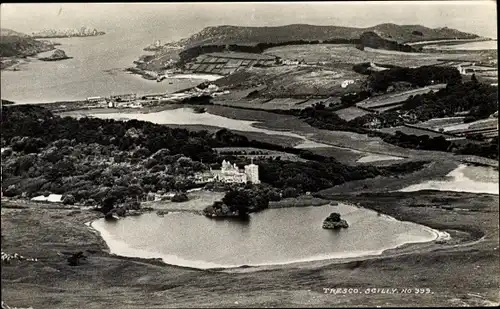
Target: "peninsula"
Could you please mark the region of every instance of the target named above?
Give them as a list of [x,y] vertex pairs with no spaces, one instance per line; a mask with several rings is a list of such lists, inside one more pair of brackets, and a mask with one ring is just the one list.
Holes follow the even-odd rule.
[[[145,79],[150,79],[149,72],[156,72],[160,74],[165,70],[174,68],[189,69],[189,63],[195,62],[197,57],[210,53],[229,52],[242,52],[256,54],[262,54],[274,48],[298,45],[349,44],[363,51],[365,47],[374,49],[415,53],[422,52],[422,45],[417,42],[431,42],[443,40],[469,41],[488,40],[477,35],[445,27],[439,28],[430,28],[420,25],[400,25],[389,23],[385,23],[370,27],[364,28],[299,24],[271,27],[246,27],[225,25],[221,26],[207,27],[189,37],[162,45],[159,41],[145,48],[146,51],[154,51],[155,55],[142,56],[129,71],[142,75]],[[204,73],[208,73],[205,68]]]
[[37,40],[25,34],[9,29],[2,28],[0,34],[0,69],[3,70],[9,68],[16,70],[16,66],[21,63],[23,59],[34,56],[39,53],[50,51],[55,49],[56,44],[46,41]]

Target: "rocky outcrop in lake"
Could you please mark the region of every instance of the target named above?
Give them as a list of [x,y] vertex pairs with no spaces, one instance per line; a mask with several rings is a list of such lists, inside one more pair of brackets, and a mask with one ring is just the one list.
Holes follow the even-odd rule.
[[239,217],[239,212],[237,211],[232,211],[228,206],[221,202],[215,202],[214,205],[206,207],[203,211],[202,214],[208,217]]
[[323,223],[322,228],[327,229],[331,229],[348,228],[349,226],[346,220],[342,219],[341,220],[340,214],[333,212],[325,219]]

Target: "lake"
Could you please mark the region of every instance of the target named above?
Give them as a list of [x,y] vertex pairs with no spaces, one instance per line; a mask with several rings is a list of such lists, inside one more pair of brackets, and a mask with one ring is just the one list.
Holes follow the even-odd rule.
[[129,93],[146,94],[172,92],[200,84],[205,79],[195,79],[190,76],[179,76],[179,78],[167,79],[159,83],[154,80],[146,80],[138,75],[134,75],[124,71],[125,68],[133,66],[133,61],[138,59],[141,54],[149,54],[141,50],[155,38],[140,32],[131,32],[125,35],[117,32],[112,32],[105,35],[92,37],[53,39],[53,41],[63,44],[55,47],[65,51],[73,59],[51,62],[46,62],[31,58],[31,62],[20,66],[20,71],[1,71],[1,91],[3,99],[11,100],[17,103],[40,103],[70,100],[79,100],[94,96],[106,96]]
[[[152,258],[162,258],[165,263],[204,269],[218,267],[235,267],[243,265],[265,265],[338,258],[344,258],[380,254],[385,250],[397,247],[407,243],[419,243],[435,240],[438,234],[432,229],[409,222],[402,222],[367,209],[343,204],[336,206],[302,207],[293,208],[269,209],[251,215],[248,221],[210,219],[203,216],[184,212],[170,213],[162,217],[154,213],[147,213],[140,216],[127,217],[114,222],[98,219],[92,223],[92,227],[99,231],[113,253],[125,256]],[[322,229],[322,222],[332,212],[339,212],[351,227],[337,231]]]
[[460,192],[499,194],[499,171],[496,169],[491,167],[473,166],[463,164],[449,173],[446,180],[431,180],[410,186],[400,190],[402,192],[410,192],[424,190],[455,191]]

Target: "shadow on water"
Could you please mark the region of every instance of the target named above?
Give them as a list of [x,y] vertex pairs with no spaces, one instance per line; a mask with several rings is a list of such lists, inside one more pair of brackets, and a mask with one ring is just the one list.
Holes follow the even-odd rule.
[[231,217],[219,217],[209,218],[212,220],[227,222],[235,223],[244,226],[249,225],[251,220],[250,217],[250,215],[246,214],[246,215]]

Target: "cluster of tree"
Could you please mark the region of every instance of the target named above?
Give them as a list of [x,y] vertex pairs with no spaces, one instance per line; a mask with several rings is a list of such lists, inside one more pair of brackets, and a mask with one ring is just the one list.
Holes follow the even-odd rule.
[[396,131],[394,135],[390,134],[384,135],[383,140],[386,142],[402,147],[407,148],[428,150],[443,151],[451,151],[452,142],[446,140],[443,136],[439,136],[431,138],[427,135],[423,135],[419,136],[415,135],[409,135],[405,134],[400,131]]
[[[364,129],[363,126],[356,126],[338,116],[335,111],[339,109],[337,106],[327,107],[321,103],[319,104],[315,104],[314,106],[305,108],[300,112],[299,117],[303,119],[307,123],[314,127],[322,129],[331,130],[348,131],[355,132],[363,134],[368,132],[368,130]],[[359,99],[365,96],[361,96],[356,98]],[[340,104],[345,107],[345,103]]]
[[171,155],[182,154],[197,161],[216,162],[217,154],[211,149],[216,145],[211,145],[211,135],[206,131],[193,132],[185,129],[171,128],[143,121],[131,120],[126,122],[107,119],[89,118],[85,117],[78,119],[67,117],[62,118],[54,115],[49,111],[41,107],[29,106],[3,107],[2,112],[2,137],[9,142],[15,137],[28,137],[37,138],[36,143],[40,140],[47,144],[59,140],[73,140],[77,143],[90,144],[94,143],[105,146],[112,145],[123,151],[130,151],[139,146],[143,148],[142,153],[137,154],[138,158],[144,158],[148,153],[152,154],[161,149],[168,149]]
[[[344,165],[333,159],[325,157],[321,162],[315,161],[297,162],[274,160],[264,160],[258,161],[261,181],[269,184],[276,188],[283,189],[283,197],[293,197],[300,193],[308,192],[314,192],[344,183],[350,181],[371,178],[381,175],[395,175],[393,174],[412,172],[421,168],[426,162],[416,162],[399,164],[386,167],[360,166],[356,167]],[[292,192],[288,188],[293,188]]]
[[426,66],[421,66],[423,67],[413,68],[399,67],[371,73],[368,78],[367,85],[368,83],[368,89],[372,92],[385,92],[394,82],[408,82],[415,86],[422,87],[435,83],[460,84],[461,82],[461,75],[457,69],[452,67]]
[[497,160],[499,159],[499,149],[498,136],[490,141],[478,144],[479,143],[468,143],[462,146],[457,146],[453,148],[453,151],[458,154],[469,155],[475,155]]
[[366,91],[359,91],[361,92],[350,93],[344,94],[341,98],[341,104],[334,106],[338,109],[337,110],[345,108],[352,106],[357,103],[366,99],[370,96],[370,93]]
[[430,92],[426,94],[414,96],[405,101],[401,109],[404,111],[412,111],[417,117],[419,121],[425,121],[432,118],[446,117],[453,116],[456,112],[470,111],[469,116],[474,120],[483,119],[488,117],[493,113],[498,110],[498,88],[487,84],[479,83],[474,81],[458,84],[450,84],[445,88],[437,92]]
[[382,138],[386,142],[402,147],[406,148],[452,152],[458,154],[474,155],[494,159],[499,159],[498,136],[489,141],[478,143],[473,142],[464,144],[458,144],[447,140],[443,137],[439,136],[432,138],[427,135],[418,136],[405,134],[399,131],[396,131],[395,135],[378,132],[376,135]]
[[270,199],[267,193],[259,188],[244,188],[232,190],[226,193],[222,200],[223,203],[229,207],[231,211],[237,211],[240,216],[245,216],[252,212],[256,212],[268,208]]

